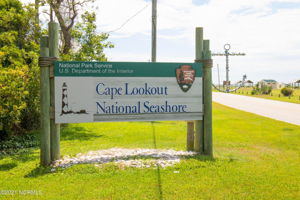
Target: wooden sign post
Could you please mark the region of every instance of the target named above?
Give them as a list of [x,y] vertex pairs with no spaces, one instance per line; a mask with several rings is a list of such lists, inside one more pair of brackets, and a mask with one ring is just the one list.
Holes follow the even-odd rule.
[[48,25],[49,36],[42,36],[40,44],[40,56],[39,60],[40,70],[40,91],[41,99],[40,97],[41,117],[41,151],[40,155],[41,159],[41,166],[47,166],[51,164],[51,162],[60,158],[60,124],[55,124],[54,113],[54,62],[58,59],[59,55],[58,46],[58,23],[54,22],[50,22]]
[[40,69],[40,103],[41,117],[41,121],[40,152],[40,161],[42,166],[46,166],[50,164],[51,163],[50,140],[50,91],[49,68],[49,48],[48,43],[49,45],[49,40],[48,36],[43,36],[41,37],[40,46],[40,57],[39,61]]
[[[211,79],[211,60],[208,40],[203,40],[203,28],[196,28],[196,58],[195,63],[119,62],[90,62],[58,61],[58,24],[54,22],[49,22],[49,36],[41,37],[41,55],[39,62],[41,70],[41,165],[46,166],[60,158],[60,123],[102,122],[111,121],[146,121],[179,120],[188,120],[188,130],[187,145],[189,150],[194,150],[202,154],[212,156],[212,148]],[[194,125],[192,120],[196,120]]]
[[55,122],[54,109],[55,111],[55,101],[54,97],[55,92],[54,75],[54,63],[59,57],[58,43],[59,39],[59,28],[58,23],[54,22],[50,22],[48,26],[49,31],[49,55],[52,59],[52,62],[50,66],[50,97],[51,95],[50,102],[50,109],[51,117],[50,115],[51,139],[51,162],[60,158],[60,124],[56,123]]
[[[212,135],[212,75],[211,71],[212,65],[211,54],[209,44],[209,40],[203,40],[203,28],[199,27],[200,28],[196,28],[196,39],[195,37],[196,57],[195,62],[202,63],[203,65],[203,103],[204,111],[203,120],[196,120],[195,123],[194,150],[199,153],[204,155],[213,156]],[[188,135],[190,134],[188,131]]]

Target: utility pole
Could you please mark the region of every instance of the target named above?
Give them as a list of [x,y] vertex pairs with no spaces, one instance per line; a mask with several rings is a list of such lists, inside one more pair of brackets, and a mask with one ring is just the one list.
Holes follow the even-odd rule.
[[212,53],[212,56],[226,56],[226,80],[225,84],[226,88],[226,92],[229,93],[230,91],[229,73],[229,56],[244,56],[247,54],[243,53],[229,53],[230,47],[231,47],[230,44],[225,44],[224,47],[225,53]]
[[157,24],[157,0],[152,0],[152,53],[151,60],[152,62],[156,62],[156,38],[157,30],[156,32]]

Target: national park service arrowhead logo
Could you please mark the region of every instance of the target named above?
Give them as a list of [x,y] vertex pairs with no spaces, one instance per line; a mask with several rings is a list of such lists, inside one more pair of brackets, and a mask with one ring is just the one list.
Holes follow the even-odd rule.
[[183,92],[187,92],[191,87],[195,79],[195,70],[193,69],[191,65],[182,65],[176,69],[176,77],[178,85],[179,85]]

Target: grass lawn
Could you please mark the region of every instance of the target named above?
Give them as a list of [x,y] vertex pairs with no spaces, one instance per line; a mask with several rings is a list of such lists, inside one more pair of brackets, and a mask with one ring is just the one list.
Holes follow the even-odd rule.
[[246,87],[248,88],[242,88],[232,93],[235,94],[250,96],[262,98],[281,101],[287,102],[300,104],[300,89],[293,89],[294,91],[292,96],[290,97],[286,97],[281,94],[280,89],[273,89],[271,94],[269,95],[262,95],[264,94],[256,95],[251,95],[252,88],[250,87]]
[[[162,199],[179,200],[186,199],[190,200],[209,199],[217,200],[230,199],[234,200],[239,199],[293,200],[300,199],[300,127],[229,108],[215,103],[213,107],[214,156],[212,160],[201,156],[197,156],[185,159],[180,164],[164,169],[138,169],[134,168],[120,169],[116,165],[108,164],[101,168],[97,168],[93,165],[78,165],[51,173],[49,168],[39,168],[39,149],[30,149],[25,153],[2,157],[0,161],[0,199],[59,200],[131,199]],[[119,123],[107,123],[73,124],[63,129],[61,139],[61,151],[63,155],[74,155],[80,152],[117,147],[136,148],[134,147],[153,148],[152,129],[150,122],[121,122]],[[186,142],[186,122],[156,122],[155,127],[158,148],[173,148],[177,150],[184,150]],[[9,190],[15,194],[3,194]]]

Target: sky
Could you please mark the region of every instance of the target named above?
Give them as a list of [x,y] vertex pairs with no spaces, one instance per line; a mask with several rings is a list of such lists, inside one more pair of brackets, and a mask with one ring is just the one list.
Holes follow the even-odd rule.
[[[257,81],[264,79],[274,79],[280,82],[288,83],[300,78],[300,0],[183,0],[157,0],[157,62],[193,62],[195,58],[195,27],[204,27],[204,39],[209,39],[212,53],[224,53],[224,44],[230,44],[232,53],[246,52],[246,56],[233,56],[229,57],[230,77],[232,83],[239,81],[245,73],[250,80]],[[151,0],[97,0],[86,9],[93,10],[97,13],[97,24],[98,32],[110,32],[109,40],[116,46],[112,49],[104,50],[109,61],[143,61],[147,62],[151,60]],[[218,65],[221,83],[225,78],[225,56],[213,56],[214,65],[212,70],[214,83],[218,82]],[[34,0],[21,0],[25,2]]]

